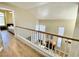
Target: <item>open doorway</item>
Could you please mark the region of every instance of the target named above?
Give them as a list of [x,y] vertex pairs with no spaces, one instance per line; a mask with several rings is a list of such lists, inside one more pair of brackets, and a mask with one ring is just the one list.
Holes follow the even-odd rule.
[[9,32],[13,34],[14,34],[14,24],[15,26],[14,17],[14,12],[10,10],[5,10],[7,9],[3,10],[5,9],[0,9],[0,50],[1,52],[4,48],[6,51],[6,49],[9,45],[8,44],[10,41]]
[[14,34],[14,28],[15,22],[14,15],[14,11],[9,9],[5,9],[7,8],[3,9],[0,9],[0,30],[7,30],[13,34]]

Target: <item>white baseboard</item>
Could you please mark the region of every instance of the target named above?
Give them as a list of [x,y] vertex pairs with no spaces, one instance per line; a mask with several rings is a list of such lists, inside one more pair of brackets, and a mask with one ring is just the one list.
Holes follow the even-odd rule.
[[41,54],[47,57],[59,57],[57,55],[53,54],[52,55],[47,52],[45,52],[47,51],[43,49],[33,43],[28,40],[17,34],[14,36],[21,41],[29,46]]

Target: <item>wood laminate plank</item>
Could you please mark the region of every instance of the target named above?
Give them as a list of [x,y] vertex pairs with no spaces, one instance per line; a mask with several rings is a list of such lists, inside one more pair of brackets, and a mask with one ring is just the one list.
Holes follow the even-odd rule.
[[10,40],[8,49],[4,50],[1,52],[0,53],[0,57],[42,57],[44,56],[40,54],[34,50],[30,47],[26,45],[14,37],[14,35],[10,34]]

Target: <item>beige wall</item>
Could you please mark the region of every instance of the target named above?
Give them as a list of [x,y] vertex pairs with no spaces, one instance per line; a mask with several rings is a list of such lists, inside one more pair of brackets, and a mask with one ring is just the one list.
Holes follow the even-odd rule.
[[[13,11],[14,11],[14,19],[16,19],[12,21],[14,21],[13,24],[14,22],[16,26],[27,27],[25,28],[30,28],[34,29],[37,22],[39,22],[36,20],[38,19],[34,17],[29,11],[28,9],[28,11],[23,9],[9,4],[3,3],[1,3],[0,6],[1,9],[9,9]],[[15,30],[16,34],[20,35],[24,37],[26,37],[27,36],[25,30],[19,29],[16,28]],[[8,24],[8,21],[7,22]]]
[[34,17],[29,11],[28,9],[28,11],[18,7],[8,4],[4,3],[0,3],[0,9],[8,9],[14,11],[15,17],[15,21],[16,25],[21,26],[32,28],[34,28],[34,26],[37,22],[37,18]]
[[[71,50],[72,48],[71,53],[72,51],[71,55],[74,56],[79,56],[79,50],[78,52],[79,48],[79,42],[77,41],[73,41],[72,43],[72,47]],[[78,13],[75,25],[74,33],[73,34],[73,38],[75,38],[79,40],[79,15]]]
[[30,12],[34,14],[32,15],[34,15],[39,19],[64,19],[68,20],[72,19],[76,20],[78,7],[78,4],[74,3],[57,3],[53,2],[55,3],[51,2],[53,3],[49,3],[45,5],[43,5],[36,7],[30,9]]
[[7,12],[7,16],[8,20],[7,18],[7,23],[13,23],[12,14],[11,12],[10,14],[8,10]]
[[28,28],[34,28],[37,22],[37,20],[29,11],[17,8],[16,11],[15,18],[16,20],[15,21],[16,25]]
[[8,13],[11,11],[5,11],[5,16],[6,14],[5,20],[6,18],[6,24],[13,23],[12,13]]
[[45,25],[46,27],[46,32],[49,32],[54,34],[58,34],[58,27],[64,27],[65,30],[64,35],[65,36],[72,37],[73,35],[73,33],[75,25],[75,20],[40,20],[39,23]]
[[73,37],[79,39],[79,14],[78,14],[75,26],[74,33]]
[[[38,21],[29,11],[21,9],[16,9],[15,20],[16,18],[15,23],[16,24],[14,25],[23,27],[28,28],[35,29],[35,26]],[[26,38],[29,36],[32,36],[31,35],[30,32],[31,34],[32,32],[27,31],[29,32],[25,31],[27,30],[19,29],[20,28],[16,29],[16,33],[17,33]],[[29,34],[30,34],[30,35],[27,35]]]

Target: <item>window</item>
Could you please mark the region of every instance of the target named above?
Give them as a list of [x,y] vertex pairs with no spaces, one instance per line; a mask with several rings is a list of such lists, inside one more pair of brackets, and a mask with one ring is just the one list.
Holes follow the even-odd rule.
[[[64,27],[59,27],[58,30],[58,35],[59,35],[63,36],[64,34]],[[62,40],[63,39],[59,37],[57,41],[57,47],[60,48],[61,46]]]
[[5,25],[4,14],[5,13],[0,12],[0,26],[4,26]]

